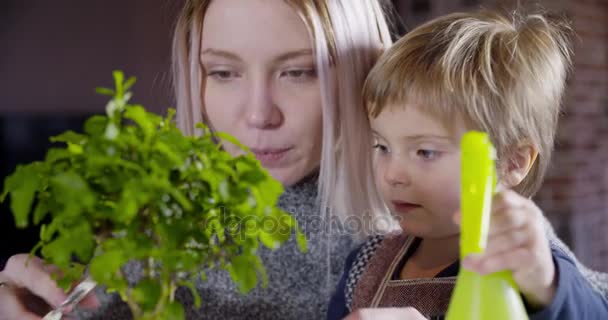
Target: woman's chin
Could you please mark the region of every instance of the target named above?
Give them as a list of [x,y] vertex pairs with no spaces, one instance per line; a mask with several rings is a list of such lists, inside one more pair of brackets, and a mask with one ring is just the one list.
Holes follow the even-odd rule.
[[305,178],[311,175],[316,169],[307,170],[303,170],[303,168],[299,168],[296,166],[285,166],[287,167],[273,168],[267,168],[268,172],[272,177],[280,182],[285,187],[289,187],[294,185],[301,181]]
[[288,187],[294,185],[304,177],[294,173],[290,168],[271,168],[267,169],[269,173],[274,179],[279,181],[284,187]]

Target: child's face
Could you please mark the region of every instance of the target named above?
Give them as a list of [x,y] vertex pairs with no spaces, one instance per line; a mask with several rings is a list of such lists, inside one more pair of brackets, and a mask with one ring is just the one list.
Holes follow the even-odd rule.
[[405,108],[401,105],[386,109],[377,118],[370,120],[374,136],[374,172],[377,185],[387,206],[399,221],[401,227],[406,233],[425,238],[441,238],[457,235],[460,229],[453,222],[452,216],[460,207],[460,165],[459,140],[466,130],[462,119],[454,119],[454,128],[450,131],[437,119],[420,111],[419,106],[407,104]]

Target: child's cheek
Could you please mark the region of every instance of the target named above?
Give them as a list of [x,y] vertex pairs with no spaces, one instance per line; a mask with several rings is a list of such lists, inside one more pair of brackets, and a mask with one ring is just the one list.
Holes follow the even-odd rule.
[[376,161],[374,164],[373,169],[374,179],[376,188],[379,192],[379,194],[385,202],[388,196],[388,190],[389,186],[387,185],[385,180],[383,178],[383,174],[385,174],[381,171],[384,169],[383,165],[378,162],[380,161]]
[[444,220],[446,225],[450,224],[449,225],[458,229],[458,227],[453,221],[454,214],[460,210],[460,188],[459,184],[454,185],[454,183],[446,183],[444,188],[438,190],[442,190],[439,194],[443,195],[442,196],[438,204],[441,208],[439,209]]

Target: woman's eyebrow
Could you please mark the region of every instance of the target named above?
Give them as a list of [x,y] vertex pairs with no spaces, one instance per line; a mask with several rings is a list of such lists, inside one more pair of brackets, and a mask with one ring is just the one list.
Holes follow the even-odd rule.
[[280,55],[275,58],[274,59],[275,62],[282,62],[296,58],[303,56],[312,56],[313,54],[313,50],[309,48],[307,48],[303,49],[295,50],[284,53]]
[[232,60],[240,61],[242,60],[240,56],[234,53],[224,50],[216,49],[212,48],[208,48],[201,51],[201,57],[208,55],[226,58]]

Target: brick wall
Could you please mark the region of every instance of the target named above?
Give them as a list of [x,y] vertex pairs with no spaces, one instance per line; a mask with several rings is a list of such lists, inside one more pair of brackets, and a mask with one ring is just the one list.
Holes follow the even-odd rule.
[[575,47],[574,75],[570,80],[564,104],[564,112],[561,118],[553,161],[544,185],[535,199],[557,230],[560,237],[572,247],[579,258],[589,266],[598,270],[608,271],[608,0],[579,0],[575,1],[559,0],[529,1],[505,0],[462,0],[458,1],[438,0],[395,0],[395,4],[407,25],[411,28],[435,16],[454,11],[481,7],[492,8],[496,7],[512,9],[517,5],[534,8],[539,2],[546,9],[565,13],[571,18],[579,38]]
[[[575,29],[580,39],[576,44],[575,53],[575,69],[574,76],[570,84],[558,139],[555,167],[548,182],[548,187],[558,184],[560,180],[565,179],[562,192],[550,196],[556,201],[565,203],[570,212],[561,211],[554,221],[563,216],[567,216],[572,245],[583,260],[593,267],[607,271],[608,267],[608,180],[608,1],[602,0],[572,0],[568,10],[573,19]],[[561,229],[568,229],[567,225]]]

